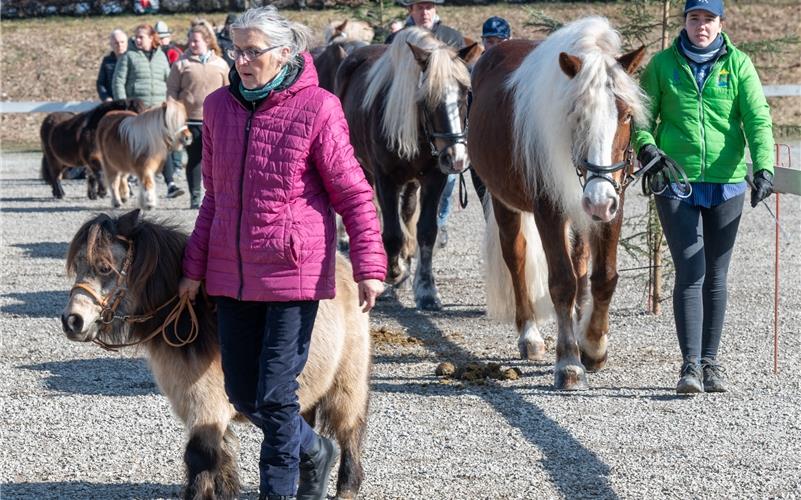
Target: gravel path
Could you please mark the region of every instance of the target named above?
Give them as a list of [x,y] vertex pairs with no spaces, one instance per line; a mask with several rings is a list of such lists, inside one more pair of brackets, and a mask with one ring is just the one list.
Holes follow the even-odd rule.
[[[374,499],[551,498],[801,498],[801,395],[801,205],[798,198],[783,197],[782,221],[792,238],[782,246],[780,374],[772,374],[772,300],[773,230],[766,210],[746,207],[730,276],[730,299],[721,357],[733,387],[729,393],[679,399],[673,392],[680,361],[668,301],[661,317],[645,315],[643,271],[623,271],[612,307],[609,365],[589,378],[591,390],[576,394],[554,393],[552,366],[518,361],[514,329],[485,319],[479,246],[483,223],[474,196],[468,209],[452,214],[450,245],[436,256],[435,265],[446,309],[439,313],[415,312],[410,291],[402,291],[397,300],[383,300],[372,320],[391,334],[376,342],[369,430],[365,452],[366,479],[361,497]],[[0,206],[3,244],[0,248],[0,330],[2,334],[0,496],[4,498],[173,498],[180,495],[184,435],[165,398],[159,394],[140,352],[107,353],[94,346],[72,343],[63,336],[58,318],[70,285],[62,265],[67,243],[82,222],[99,211],[108,210],[109,200],[86,200],[83,181],[66,181],[66,199],[51,200],[50,189],[38,180],[39,154],[6,154],[0,170]],[[445,361],[493,361],[522,370],[519,380],[479,384],[442,381],[433,374],[438,363]],[[244,498],[256,498],[258,433],[251,427],[241,426]],[[186,197],[161,201],[154,214],[191,227],[194,215]],[[645,212],[645,199],[639,195],[629,198],[626,212],[630,221]],[[645,265],[645,259],[621,254],[620,270]],[[553,324],[543,331],[552,338]]]

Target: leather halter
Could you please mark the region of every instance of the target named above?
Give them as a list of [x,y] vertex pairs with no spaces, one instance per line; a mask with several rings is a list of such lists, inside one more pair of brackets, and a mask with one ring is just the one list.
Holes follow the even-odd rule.
[[128,247],[120,270],[113,269],[117,276],[114,287],[110,293],[104,297],[97,292],[88,282],[79,282],[73,285],[70,291],[70,296],[77,289],[84,291],[92,297],[96,304],[100,306],[101,308],[97,322],[101,324],[101,331],[106,332],[110,329],[115,319],[124,319],[117,314],[117,309],[122,302],[127,291],[125,280],[133,260],[133,246],[127,238],[117,235],[117,239],[126,243]]
[[[131,346],[148,342],[160,334],[163,336],[165,343],[172,347],[183,347],[195,341],[199,333],[198,319],[191,302],[187,296],[175,296],[149,313],[137,315],[121,315],[117,313],[117,309],[124,299],[127,289],[125,281],[133,260],[133,244],[129,239],[119,235],[115,237],[129,245],[122,265],[119,270],[114,269],[117,275],[115,286],[109,294],[104,297],[93,289],[88,282],[78,282],[70,289],[70,296],[77,289],[88,293],[101,308],[98,318],[95,322],[100,324],[100,331],[105,334],[110,330],[114,321],[121,321],[125,323],[143,323],[155,317],[157,313],[177,299],[179,300],[160,327],[141,339],[133,342],[116,344],[111,344],[97,338],[93,339],[94,343],[107,350],[114,351],[118,348]],[[189,334],[183,339],[178,334],[178,324],[185,308],[189,311],[191,322],[191,328]],[[171,341],[167,334],[168,325],[172,325],[177,342]]]
[[[641,174],[642,169],[633,175],[633,149],[630,147],[626,149],[623,161],[608,166],[598,165],[592,163],[585,159],[581,161],[581,166],[576,166],[576,172],[583,190],[586,186],[587,182],[592,178],[596,178],[611,183],[616,193],[620,196],[632,181],[636,180]],[[625,168],[623,183],[618,183],[611,175]],[[587,174],[593,174],[591,177]]]

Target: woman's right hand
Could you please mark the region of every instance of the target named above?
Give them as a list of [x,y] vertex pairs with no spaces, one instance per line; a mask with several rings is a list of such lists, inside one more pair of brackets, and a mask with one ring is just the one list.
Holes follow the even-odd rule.
[[181,279],[179,283],[178,296],[182,297],[187,294],[190,301],[194,302],[198,291],[201,285],[201,281],[188,278],[184,276]]

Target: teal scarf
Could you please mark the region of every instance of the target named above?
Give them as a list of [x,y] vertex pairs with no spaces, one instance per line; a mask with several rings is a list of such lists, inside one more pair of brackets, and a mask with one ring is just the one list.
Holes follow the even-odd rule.
[[240,80],[239,86],[239,90],[244,99],[251,103],[266,98],[270,93],[273,90],[283,83],[287,73],[287,66],[285,65],[273,79],[262,87],[257,89],[246,89]]

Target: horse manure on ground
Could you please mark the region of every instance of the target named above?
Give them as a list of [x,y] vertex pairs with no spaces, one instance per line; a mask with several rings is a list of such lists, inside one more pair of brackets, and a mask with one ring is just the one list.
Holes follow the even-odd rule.
[[423,345],[423,340],[413,336],[409,336],[404,330],[394,330],[385,326],[375,328],[371,329],[371,336],[372,340],[375,345],[418,346],[419,345]]
[[458,365],[451,362],[444,362],[439,364],[435,370],[435,374],[440,377],[456,379],[474,383],[484,383],[485,379],[506,380],[517,380],[522,376],[522,372],[516,367],[506,368],[499,364],[494,362],[486,363],[478,361],[473,361]]

